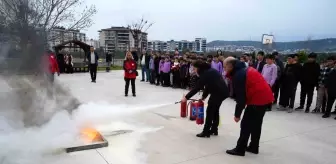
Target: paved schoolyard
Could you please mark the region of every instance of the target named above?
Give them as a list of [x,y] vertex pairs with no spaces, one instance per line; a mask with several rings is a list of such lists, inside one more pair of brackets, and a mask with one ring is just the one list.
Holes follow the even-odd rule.
[[[121,71],[114,71],[110,73],[98,72],[97,83],[91,83],[89,73],[83,73],[68,75],[62,75],[57,79],[67,87],[84,105],[75,113],[82,121],[86,118],[102,132],[109,141],[109,147],[99,149],[67,154],[56,154],[52,160],[48,158],[48,163],[61,164],[73,163],[118,164],[201,164],[205,163],[212,164],[281,164],[285,163],[292,164],[332,164],[336,159],[335,155],[336,151],[336,122],[333,118],[327,119],[322,119],[320,114],[307,114],[301,111],[291,113],[276,111],[268,112],[265,116],[259,155],[255,155],[247,153],[245,157],[228,156],[224,150],[234,148],[239,134],[239,125],[233,121],[234,107],[235,103],[230,99],[225,100],[221,107],[221,124],[219,130],[219,136],[208,139],[196,138],[195,134],[201,132],[202,127],[188,120],[179,117],[179,105],[174,105],[175,101],[179,100],[185,91],[177,89],[159,87],[136,81],[137,97],[123,97],[124,81]],[[117,135],[110,135],[114,130],[128,130],[128,133]],[[296,104],[299,100],[299,92],[298,90]]]

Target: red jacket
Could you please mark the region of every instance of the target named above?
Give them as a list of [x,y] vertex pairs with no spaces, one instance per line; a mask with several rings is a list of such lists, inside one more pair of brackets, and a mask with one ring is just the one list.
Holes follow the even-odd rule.
[[135,61],[133,60],[125,60],[123,65],[124,71],[124,77],[127,78],[131,79],[135,79],[137,75],[136,76],[137,65]]
[[53,55],[55,54],[46,54],[45,56],[44,54],[43,60],[44,70],[49,73],[55,73],[59,72],[59,69],[57,61],[55,56]]
[[255,69],[251,67],[246,67],[245,63],[239,62],[237,62],[236,66],[231,74],[232,78],[233,91],[234,97],[237,103],[236,107],[235,116],[236,117],[240,117],[241,114],[243,109],[245,109],[246,105],[256,105],[258,106],[271,104],[274,100],[274,97],[272,91],[270,87],[261,74]]

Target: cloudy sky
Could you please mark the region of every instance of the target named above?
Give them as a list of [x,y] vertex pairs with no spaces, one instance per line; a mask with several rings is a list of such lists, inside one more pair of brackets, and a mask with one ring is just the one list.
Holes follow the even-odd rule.
[[217,40],[260,40],[263,33],[271,33],[276,36],[276,41],[282,41],[305,40],[310,35],[313,39],[331,37],[336,37],[336,13],[335,9],[336,4],[336,0],[86,0],[86,4],[94,4],[99,12],[94,17],[94,25],[85,31],[90,38],[98,38],[98,30],[114,26],[125,26],[144,17],[155,24],[147,31],[149,34],[149,40],[194,40],[195,37],[205,37],[208,41]]

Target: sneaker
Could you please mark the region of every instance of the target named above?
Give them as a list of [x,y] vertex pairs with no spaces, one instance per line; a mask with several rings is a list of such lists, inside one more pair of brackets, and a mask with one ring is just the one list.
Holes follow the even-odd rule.
[[293,108],[288,108],[288,111],[286,112],[291,113],[293,112]]
[[258,154],[259,152],[258,148],[254,148],[250,146],[248,146],[246,150],[246,151],[254,154]]
[[298,106],[300,107],[295,108],[295,110],[301,110],[305,107],[302,106]]
[[128,94],[125,94],[125,97],[128,97]]
[[238,156],[245,156],[245,151],[243,151],[239,152],[237,148],[235,148],[231,150],[227,150],[226,153],[231,155]]
[[329,118],[331,116],[327,114],[325,114],[321,117],[324,118]]
[[286,111],[288,109],[285,107],[280,105],[278,109],[281,111]]
[[136,97],[136,94],[133,94],[133,97]]
[[332,112],[330,113],[332,114],[336,114],[336,110]]
[[305,113],[309,113],[310,112],[310,108],[308,106],[305,110]]

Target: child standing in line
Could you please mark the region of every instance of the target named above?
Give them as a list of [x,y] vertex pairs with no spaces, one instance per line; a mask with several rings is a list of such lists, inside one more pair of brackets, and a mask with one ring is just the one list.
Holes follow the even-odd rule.
[[180,72],[181,86],[182,89],[186,89],[187,85],[188,71],[188,65],[186,61],[182,59],[181,62]]
[[189,86],[189,90],[191,90],[196,86],[198,79],[198,77],[194,69],[193,64],[196,60],[195,58],[192,58],[191,62],[192,61],[189,69],[190,79]]
[[162,57],[159,64],[159,69],[160,79],[160,83],[163,87],[164,82],[163,84],[164,81],[164,79],[163,68],[164,64],[165,60],[164,62],[164,57]]
[[169,57],[166,57],[162,67],[163,79],[163,86],[165,87],[169,87],[170,85],[170,78],[171,60],[170,62]]
[[155,67],[154,63],[155,55],[152,55],[149,62],[149,67],[150,71],[149,69],[150,73],[150,84],[155,84],[155,79],[156,75],[155,71]]
[[177,59],[176,57],[174,63],[172,67],[172,71],[171,71],[173,75],[173,88],[179,88],[181,87],[180,82],[180,65],[178,57]]

